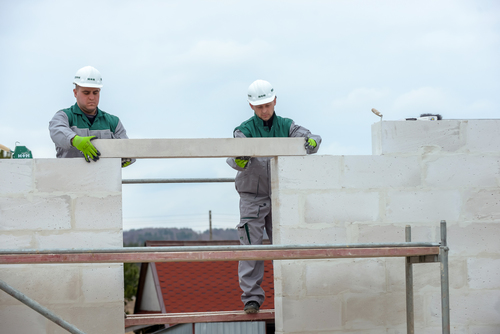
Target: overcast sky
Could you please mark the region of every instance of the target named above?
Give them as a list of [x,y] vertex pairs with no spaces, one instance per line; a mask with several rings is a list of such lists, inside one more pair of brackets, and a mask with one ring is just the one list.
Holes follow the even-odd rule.
[[[0,1],[0,143],[14,149],[16,140],[31,149],[35,158],[54,158],[55,150],[48,131],[48,123],[56,112],[75,103],[72,83],[75,72],[83,66],[92,65],[102,73],[104,83],[99,108],[120,117],[130,138],[231,138],[233,129],[253,114],[246,101],[247,88],[257,78],[272,82],[278,97],[276,112],[322,136],[323,143],[318,154],[339,155],[371,155],[371,125],[379,119],[369,111],[374,107],[384,114],[384,120],[397,120],[426,113],[440,113],[444,119],[471,118],[498,118],[500,101],[500,2],[496,0],[409,1],[117,1]],[[208,211],[212,209],[213,227],[232,228],[238,223],[238,196],[232,183],[204,184],[123,185],[124,230],[146,227],[189,227],[199,231],[208,229]],[[221,159],[148,159],[123,169],[123,178],[235,177],[235,172]]]

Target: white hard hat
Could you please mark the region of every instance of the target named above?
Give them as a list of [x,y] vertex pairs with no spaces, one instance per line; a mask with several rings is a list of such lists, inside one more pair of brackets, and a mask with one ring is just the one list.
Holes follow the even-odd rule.
[[248,91],[248,99],[247,99],[250,104],[255,106],[265,104],[271,102],[275,99],[275,95],[274,90],[271,84],[264,80],[256,80],[249,86]]
[[84,87],[99,88],[103,87],[102,82],[102,78],[100,72],[92,66],[87,66],[78,70],[75,75],[74,81],[73,83],[79,86]]

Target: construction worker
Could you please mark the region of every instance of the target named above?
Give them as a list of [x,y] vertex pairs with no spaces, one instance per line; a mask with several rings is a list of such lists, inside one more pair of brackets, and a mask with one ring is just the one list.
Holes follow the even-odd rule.
[[[73,82],[76,86],[73,90],[76,101],[74,105],[66,109],[63,109],[57,112],[49,123],[49,127],[50,135],[56,147],[56,154],[57,158],[69,158],[84,157],[87,162],[99,160],[100,153],[91,142],[94,139],[127,139],[126,131],[118,117],[105,112],[98,108],[101,88],[103,87],[101,74],[98,70],[91,66],[86,66],[77,71]],[[136,159],[122,158],[122,168],[134,163]]]
[[[240,221],[237,227],[241,245],[262,245],[264,230],[265,230],[272,244],[272,225],[270,173],[270,157],[238,157],[226,159],[228,164],[238,171],[235,181],[235,185],[240,197]],[[321,142],[321,137],[313,134],[307,129],[295,124],[293,120],[276,115],[275,108],[277,99],[273,87],[269,82],[262,80],[257,80],[248,87],[248,100],[250,107],[254,112],[254,116],[245,121],[233,131],[234,138],[267,137],[304,137],[306,152],[310,154],[317,152]],[[265,293],[261,287],[264,271],[264,261],[240,261],[238,270],[240,286],[243,292],[241,297],[245,313],[257,313],[265,298]]]

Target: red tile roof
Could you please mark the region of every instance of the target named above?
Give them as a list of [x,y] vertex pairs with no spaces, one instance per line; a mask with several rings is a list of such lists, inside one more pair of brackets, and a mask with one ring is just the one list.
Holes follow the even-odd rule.
[[[243,309],[243,304],[240,298],[242,292],[238,283],[238,261],[216,261],[214,262],[167,262],[155,263],[157,273],[165,307],[167,313],[201,312],[224,311],[231,311]],[[272,261],[268,259],[265,263],[265,271],[262,286],[266,294],[266,299],[261,309],[274,309],[274,281]],[[210,241],[190,242],[148,241],[145,245],[154,247],[165,246],[179,246],[184,245],[188,246],[211,245],[237,245],[239,241]]]

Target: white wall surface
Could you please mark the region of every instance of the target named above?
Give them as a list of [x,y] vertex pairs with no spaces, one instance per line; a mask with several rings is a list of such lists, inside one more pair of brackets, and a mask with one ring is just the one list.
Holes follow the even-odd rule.
[[[274,238],[276,244],[362,243],[405,242],[405,225],[412,225],[412,241],[440,242],[439,224],[441,220],[447,220],[448,230],[451,317],[452,333],[467,334],[500,334],[500,130],[500,120],[466,120],[430,122],[382,122],[373,126],[374,152],[383,155],[365,156],[328,156],[282,157],[275,159],[273,167],[273,210]],[[275,261],[276,333],[354,333],[359,334],[406,333],[404,258],[376,258],[372,259],[335,259],[329,260]],[[440,278],[439,263],[414,265],[415,333],[441,333]]]
[[[82,159],[39,159],[11,160],[1,159],[0,164],[0,249],[110,248],[122,247],[121,174],[120,159],[102,159],[97,163],[88,164]],[[52,311],[86,333],[124,333],[123,264],[40,264],[35,265],[0,265],[0,279]],[[0,333],[68,333],[63,329],[4,292],[0,290]]]

